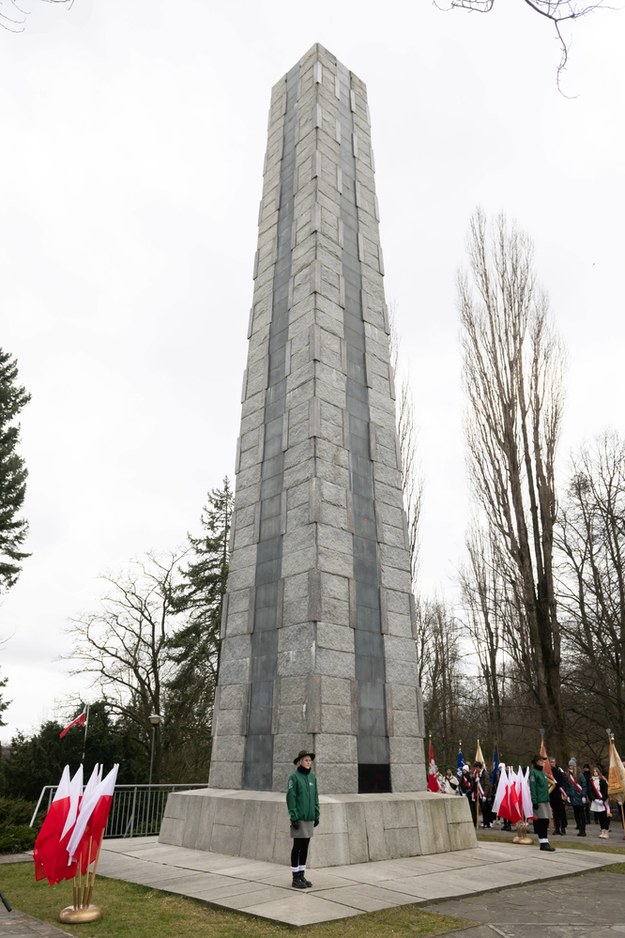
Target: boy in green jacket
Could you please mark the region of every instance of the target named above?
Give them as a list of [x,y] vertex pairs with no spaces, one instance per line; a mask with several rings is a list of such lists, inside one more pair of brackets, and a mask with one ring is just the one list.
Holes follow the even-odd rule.
[[305,878],[306,863],[310,839],[313,835],[313,830],[319,823],[320,811],[316,775],[310,770],[316,754],[302,749],[293,761],[297,768],[289,777],[286,798],[290,819],[290,835],[293,840],[291,855],[292,887],[302,889],[311,887],[312,883]]

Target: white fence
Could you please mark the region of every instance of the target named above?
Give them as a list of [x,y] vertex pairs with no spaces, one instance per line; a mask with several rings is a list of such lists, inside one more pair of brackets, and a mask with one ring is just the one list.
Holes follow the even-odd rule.
[[[116,786],[104,838],[158,835],[169,792],[206,788],[206,784],[193,783],[172,785],[120,785]],[[36,808],[30,822],[32,828],[40,810],[48,808],[57,789],[56,785],[43,788]]]

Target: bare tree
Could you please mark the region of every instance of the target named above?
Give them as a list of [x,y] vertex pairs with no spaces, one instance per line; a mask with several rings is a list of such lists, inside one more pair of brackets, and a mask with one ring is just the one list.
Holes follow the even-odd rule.
[[[28,0],[0,0],[0,27],[10,32],[19,33],[24,31],[27,25],[28,17],[30,13]],[[70,9],[75,0],[41,0],[39,1],[57,5],[65,5]]]
[[[101,698],[106,700],[111,711],[118,714],[146,747],[150,744],[150,713],[164,715],[163,732],[167,734],[168,725],[175,715],[164,712],[166,683],[173,675],[175,666],[168,651],[168,642],[177,625],[172,602],[172,592],[177,582],[182,555],[170,554],[161,558],[149,554],[145,561],[135,561],[127,572],[102,577],[108,588],[98,610],[84,615],[73,621],[71,632],[75,640],[72,661],[80,663],[73,673],[90,674]],[[158,731],[153,776],[158,779],[161,760],[161,735]]]
[[400,342],[394,312],[391,316],[390,355],[396,401],[397,427],[401,465],[403,491],[408,529],[408,543],[410,554],[413,591],[416,591],[420,546],[420,523],[422,508],[424,483],[417,456],[417,432],[412,392],[408,378],[400,366]]
[[[557,71],[557,81],[559,87],[562,73],[566,66],[568,61],[570,46],[570,41],[563,33],[563,24],[570,24],[601,8],[609,8],[604,0],[520,0],[533,11],[551,22],[555,31],[560,46],[561,56]],[[495,4],[495,0],[449,0],[450,5],[446,8],[434,0],[436,6],[442,9],[460,8],[474,12],[487,13],[491,12]]]
[[500,215],[494,222],[490,239],[484,214],[478,209],[471,219],[468,245],[472,282],[462,273],[457,281],[463,338],[463,374],[468,406],[466,425],[469,478],[491,538],[499,542],[511,598],[518,606],[520,631],[526,629],[526,642],[521,635],[519,645],[524,651],[524,664],[544,722],[559,755],[569,755],[560,687],[561,637],[557,615],[553,571],[553,539],[556,510],[554,462],[562,411],[563,348],[549,323],[547,299],[536,287],[533,265],[533,250],[530,240]]
[[438,740],[437,744],[447,759],[451,758],[462,732],[461,720],[464,678],[461,643],[461,625],[441,599],[417,602],[417,647],[419,667],[419,681],[423,696],[426,729]]
[[508,597],[505,581],[502,577],[499,562],[498,541],[493,542],[485,532],[475,525],[467,538],[468,563],[461,569],[459,577],[466,627],[476,653],[481,681],[486,697],[486,737],[496,739],[502,739],[503,718],[502,709],[506,678],[506,656],[504,652],[506,625],[510,622]]
[[622,740],[625,736],[625,440],[614,432],[607,432],[581,450],[573,459],[572,474],[560,516],[557,542],[563,554],[559,587],[563,609],[563,634],[567,645],[571,708],[578,715],[581,730],[592,740],[609,725]]

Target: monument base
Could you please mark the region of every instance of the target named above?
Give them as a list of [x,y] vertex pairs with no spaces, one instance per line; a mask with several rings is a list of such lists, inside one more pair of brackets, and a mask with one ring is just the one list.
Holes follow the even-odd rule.
[[[381,794],[320,795],[321,821],[310,844],[309,866],[319,868],[448,852],[476,847],[477,840],[467,800],[463,797],[427,792]],[[276,792],[208,789],[169,794],[158,842],[199,850],[288,865],[292,843],[289,833],[289,821],[284,794]]]

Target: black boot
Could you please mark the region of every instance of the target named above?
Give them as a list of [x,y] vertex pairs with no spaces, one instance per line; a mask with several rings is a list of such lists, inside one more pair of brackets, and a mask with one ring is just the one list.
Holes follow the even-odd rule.
[[555,848],[553,848],[548,842],[546,843],[541,843],[540,846],[540,850],[543,851],[551,852],[555,852]]
[[306,888],[311,888],[313,884],[305,877],[305,871],[301,871],[299,875]]
[[305,881],[304,883],[302,876],[304,875],[300,872],[293,872],[292,877],[292,888],[303,889],[307,888]]

